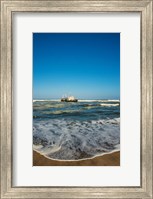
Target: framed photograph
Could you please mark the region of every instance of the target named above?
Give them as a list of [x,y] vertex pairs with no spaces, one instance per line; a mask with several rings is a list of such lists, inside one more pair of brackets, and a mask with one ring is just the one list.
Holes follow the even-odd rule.
[[128,1],[47,1],[43,0],[37,1],[30,0],[20,1],[1,0],[1,128],[1,198],[26,198],[125,198],[152,198],[152,170],[153,166],[152,135],[152,27],[152,0]]
[[[119,149],[120,139],[120,85],[120,33],[33,33],[33,147],[34,151],[33,156],[33,166],[76,165],[81,166],[111,166],[120,165]],[[74,93],[77,98],[71,94],[60,97],[62,93]]]

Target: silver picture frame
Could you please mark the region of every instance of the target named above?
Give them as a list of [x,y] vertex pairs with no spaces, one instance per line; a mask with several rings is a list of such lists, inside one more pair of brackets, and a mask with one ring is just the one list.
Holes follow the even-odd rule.
[[[152,0],[95,0],[81,0],[76,1],[70,0],[47,0],[49,1],[43,0],[0,0],[1,4],[1,63],[0,82],[1,98],[0,96],[1,104],[0,128],[1,138],[1,146],[0,150],[1,158],[0,166],[1,170],[1,199],[14,199],[21,198],[25,199],[36,198],[41,198],[45,199],[50,198],[129,198],[152,199],[153,189],[152,183],[153,181],[152,175],[153,165],[152,133],[153,121],[152,112],[153,108],[152,103],[153,99],[152,92],[153,71],[152,62],[152,49],[153,45],[152,38],[153,34],[152,33],[153,24],[152,15],[153,12],[152,7]],[[12,163],[13,159],[12,152],[13,145],[12,138],[12,132],[13,116],[12,111],[13,107],[12,98],[13,94],[12,87],[12,76],[13,59],[12,54],[12,17],[15,12],[95,12],[139,12],[141,16],[141,63],[141,108],[140,106],[141,114],[141,166],[140,164],[141,172],[141,185],[137,187],[62,187],[13,187],[12,182],[13,174]]]

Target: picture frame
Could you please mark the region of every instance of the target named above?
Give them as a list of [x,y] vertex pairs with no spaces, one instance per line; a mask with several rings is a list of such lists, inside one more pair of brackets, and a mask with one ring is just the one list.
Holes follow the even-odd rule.
[[[26,198],[24,199],[33,198],[146,198],[151,199],[153,191],[152,184],[153,179],[152,174],[153,163],[152,158],[153,154],[152,145],[152,126],[153,122],[152,113],[152,49],[152,0],[141,0],[135,1],[131,0],[125,1],[126,0],[106,1],[101,0],[93,1],[92,0],[86,1],[47,1],[43,0],[35,1],[31,0],[19,1],[14,0],[10,1],[6,0],[1,0],[1,86],[0,84],[1,92],[1,115],[0,119],[1,123],[1,180],[1,198]],[[126,12],[139,12],[141,15],[141,87],[141,147],[141,186],[137,187],[61,187],[13,187],[12,183],[13,175],[12,160],[13,162],[13,154],[12,150],[13,142],[12,136],[13,132],[13,96],[12,83],[13,77],[12,73],[13,61],[12,50],[13,52],[12,33],[12,29],[13,25],[12,18],[14,12]]]

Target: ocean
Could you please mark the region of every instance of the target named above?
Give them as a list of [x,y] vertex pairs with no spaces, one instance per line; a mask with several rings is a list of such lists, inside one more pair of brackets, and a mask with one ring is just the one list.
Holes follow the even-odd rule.
[[61,102],[58,100],[33,100],[33,149],[49,158],[57,160],[68,160],[70,161],[90,158],[115,151],[120,149],[120,100],[80,100],[77,102]]

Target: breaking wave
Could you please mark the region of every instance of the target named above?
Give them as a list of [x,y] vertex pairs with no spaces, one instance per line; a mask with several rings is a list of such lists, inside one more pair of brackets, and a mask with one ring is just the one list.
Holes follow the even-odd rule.
[[115,104],[110,104],[106,103],[108,104],[103,103],[99,105],[108,107],[115,106],[119,106],[120,104],[119,103]]
[[37,100],[33,102],[33,146],[35,150],[49,158],[59,160],[78,160],[82,159],[91,158],[95,156],[100,155],[114,151],[120,143],[120,100],[86,100],[75,102],[70,103],[53,100]]
[[77,160],[89,158],[106,153],[108,153],[114,150],[119,146],[120,142],[120,118],[115,118],[113,119],[102,120],[80,121],[76,121],[63,119],[61,120],[56,119],[52,119],[45,121],[34,121],[33,132],[33,143],[34,149],[51,159],[64,160]]

